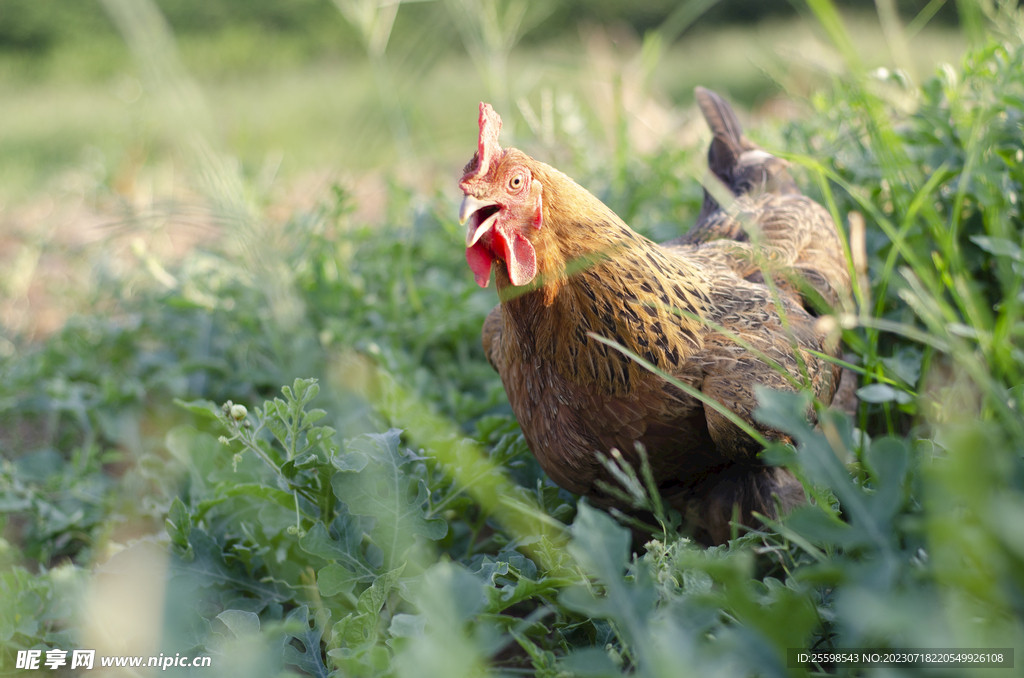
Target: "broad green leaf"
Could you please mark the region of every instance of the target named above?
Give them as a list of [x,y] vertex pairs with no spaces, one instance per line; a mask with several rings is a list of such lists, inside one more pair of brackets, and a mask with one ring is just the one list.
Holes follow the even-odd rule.
[[357,472],[363,470],[369,461],[366,455],[357,451],[347,451],[347,452],[335,454],[331,460],[333,466],[340,471],[346,471]]
[[582,502],[579,506],[577,517],[572,526],[573,538],[568,548],[570,552],[581,566],[591,575],[607,580],[617,580],[621,578],[629,559],[632,538],[629,530],[621,526],[605,512],[593,508]]
[[498,589],[489,587],[485,589],[489,600],[487,611],[493,613],[500,612],[520,602],[541,597],[554,597],[564,588],[573,584],[575,580],[567,578],[543,577],[537,581],[521,576],[515,584],[507,584]]
[[421,615],[415,615],[399,613],[392,616],[389,632],[392,637],[409,638],[425,636],[426,624],[426,619]]
[[923,353],[918,349],[911,347],[902,347],[889,358],[883,358],[882,362],[890,371],[912,387],[916,386],[919,379],[922,365]]
[[352,657],[365,651],[365,645],[367,637],[368,617],[366,613],[351,612],[334,624],[331,630],[332,644],[340,645],[339,655],[346,658]]
[[335,520],[332,526],[340,538],[336,540],[331,537],[323,523],[319,521],[300,539],[299,546],[306,552],[324,559],[337,562],[354,576],[359,583],[373,581],[377,575],[376,568],[368,562],[362,551],[362,540],[369,521],[356,516],[342,515]]
[[472,573],[490,584],[484,588],[488,601],[486,611],[493,614],[498,613],[517,603],[544,595],[551,596],[557,595],[558,591],[576,581],[575,579],[543,576],[535,580],[538,575],[537,567],[530,559],[515,551],[506,551],[498,555],[508,561],[497,561],[489,555],[480,560],[479,567]]
[[493,558],[489,556],[485,556],[480,562],[479,566],[473,573],[492,585],[498,584],[498,578],[503,577],[509,574],[509,563],[497,561]]
[[302,605],[294,610],[287,616],[286,621],[300,623],[305,630],[299,633],[287,634],[300,642],[304,648],[301,652],[292,643],[284,643],[284,663],[295,665],[308,674],[317,678],[328,678],[330,672],[325,665],[321,654],[320,643],[325,627],[331,616],[330,610],[322,609],[318,611],[314,620],[314,626],[310,629],[309,622],[309,613],[307,605]]
[[180,407],[200,416],[207,418],[216,420],[220,418],[223,414],[222,408],[212,401],[203,399],[199,399],[187,402],[176,398],[173,402]]
[[[12,640],[16,633],[31,638],[39,631],[42,614],[45,610],[44,600],[40,593],[29,588],[21,588],[17,583],[12,587],[10,581],[5,577],[0,583],[0,593],[4,593],[4,604],[0,606],[0,642],[6,643]],[[21,582],[22,586],[26,584],[31,586],[30,582]]]
[[988,519],[1007,546],[1019,558],[1024,558],[1024,493],[1019,492],[1003,491],[992,498],[991,507]]
[[[449,562],[441,562],[432,566],[424,573],[422,582],[415,592],[415,602],[424,620],[425,633],[407,639],[402,647],[403,651],[396,657],[395,664],[400,678],[446,678],[450,676],[472,676],[485,675],[489,655],[496,649],[490,627],[481,623],[476,616],[484,606],[483,581],[458,564]],[[466,623],[471,620],[477,623]]]
[[290,481],[293,481],[300,470],[296,468],[296,459],[290,459],[280,466],[280,471],[283,476]]
[[189,535],[189,541],[194,555],[192,560],[187,562],[172,554],[170,561],[170,571],[175,576],[185,577],[192,584],[199,587],[218,586],[247,593],[255,597],[260,608],[272,602],[284,602],[293,598],[294,594],[288,587],[279,582],[258,581],[247,574],[239,563],[229,567],[225,562],[220,545],[201,528],[193,528]]
[[605,513],[581,501],[572,529],[573,536],[568,549],[581,567],[605,586],[606,592],[604,596],[597,596],[592,588],[580,585],[565,589],[558,599],[569,608],[590,616],[596,616],[614,621],[622,637],[630,643],[638,643],[649,636],[648,627],[658,593],[652,584],[648,568],[641,563],[632,582],[625,579],[625,570],[630,558],[631,535],[629,530],[619,525]]
[[795,393],[788,393],[765,388],[759,385],[755,385],[755,392],[758,402],[758,406],[754,413],[755,419],[772,427],[795,436],[805,436],[811,433],[811,428],[808,424],[808,412],[811,405],[811,397],[807,392]]
[[592,647],[570,653],[558,665],[579,678],[617,678],[623,675],[621,671],[615,664],[603,648]]
[[431,616],[439,615],[450,621],[465,621],[482,611],[485,603],[482,580],[464,568],[454,563],[441,562],[433,566],[426,572],[416,596],[420,608]]
[[51,477],[61,475],[65,464],[64,458],[56,449],[47,448],[19,457],[14,461],[17,476],[21,481],[43,484]]
[[319,570],[317,574],[317,586],[321,596],[328,597],[334,596],[340,593],[350,593],[359,579],[353,573],[338,563],[333,563]]
[[1004,256],[1009,257],[1017,261],[1023,261],[1021,249],[1019,245],[1007,239],[1003,238],[973,235],[969,239],[982,249],[996,256]]
[[349,449],[363,453],[371,461],[359,474],[340,472],[333,474],[332,483],[337,498],[346,504],[352,514],[373,517],[377,523],[370,533],[383,552],[386,566],[398,564],[418,534],[433,540],[443,538],[447,532],[447,523],[441,519],[426,519],[423,508],[428,496],[427,484],[405,472],[407,467],[416,461],[399,452],[400,431],[393,429],[384,434],[373,434],[361,436],[347,443]]
[[356,611],[338,622],[332,630],[343,646],[353,649],[371,645],[378,639],[380,611],[397,584],[405,567],[403,564],[400,568],[388,572],[375,579],[372,585],[361,593],[357,602]]
[[[756,419],[793,436],[797,443],[797,457],[800,465],[813,483],[831,488],[854,527],[862,529],[865,539],[886,550],[890,548],[891,531],[888,525],[880,524],[869,509],[869,501],[864,489],[854,484],[849,473],[837,457],[836,452],[823,433],[812,428],[804,415],[810,402],[807,394],[795,394],[756,388],[759,404],[754,414]],[[820,414],[820,426],[828,425],[839,431],[843,442],[848,446],[852,446],[848,420],[837,413],[826,410]]]
[[211,435],[187,425],[181,425],[170,429],[164,439],[165,448],[189,471],[192,481],[191,493],[204,499],[209,490],[209,475],[217,469],[219,461],[229,456],[227,448]]
[[912,401],[912,396],[906,392],[898,390],[887,384],[875,383],[859,388],[856,392],[857,397],[863,401],[871,403],[881,403],[894,401],[900,404],[906,404]]
[[863,541],[864,537],[861,531],[852,529],[849,524],[812,505],[805,505],[797,508],[784,519],[784,526],[815,545],[830,544],[841,546],[853,546]]
[[366,589],[359,597],[357,604],[357,611],[368,613],[376,617],[399,580],[405,568],[405,564],[376,578],[371,586]]
[[238,638],[257,635],[260,629],[260,623],[259,616],[252,612],[240,610],[230,609],[224,611],[217,615],[217,619],[220,619]]
[[333,443],[333,438],[336,434],[336,429],[328,426],[306,428],[304,433],[306,441],[304,451],[312,450],[319,460],[325,462],[338,451],[338,446]]
[[326,416],[327,412],[322,409],[313,409],[305,412],[302,422],[303,426],[310,426]]
[[875,494],[871,498],[872,509],[877,519],[889,523],[903,502],[905,494],[905,480],[909,462],[907,446],[903,440],[889,437],[876,439],[867,450],[867,461],[873,471],[876,488]]

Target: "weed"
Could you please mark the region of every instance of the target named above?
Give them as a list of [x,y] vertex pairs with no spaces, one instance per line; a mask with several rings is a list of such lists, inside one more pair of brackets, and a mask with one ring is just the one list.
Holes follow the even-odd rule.
[[[272,229],[243,172],[205,143],[194,147],[213,221],[233,235],[173,264],[150,262],[148,275],[100,278],[96,312],[81,314],[44,342],[0,345],[0,526],[0,663],[9,671],[21,649],[83,647],[123,655],[105,632],[128,627],[135,646],[165,653],[211,654],[216,672],[251,675],[424,676],[536,674],[542,676],[821,675],[827,667],[788,667],[789,648],[1021,647],[1024,495],[1021,326],[1024,231],[1020,209],[1024,167],[1021,23],[1016,9],[1004,2],[972,12],[974,46],[959,67],[945,67],[919,86],[902,71],[870,71],[849,54],[848,71],[810,99],[811,118],[788,124],[778,133],[802,180],[841,223],[863,222],[866,262],[849,261],[859,279],[851,312],[837,319],[862,384],[856,421],[819,407],[817,429],[806,424],[806,395],[763,392],[756,417],[795,440],[795,446],[769,444],[763,456],[796,472],[814,502],[720,547],[702,549],[678,532],[679,516],[661,506],[643,469],[605,460],[632,500],[656,516],[641,552],[626,526],[550,484],[529,452],[478,342],[479,327],[494,301],[466,276],[450,199],[390,187],[384,224],[367,225],[354,216],[352,196],[339,187],[319,207],[295,213],[280,231]],[[602,164],[579,144],[587,119],[566,99],[534,119],[540,142],[578,161],[612,204],[641,229],[664,237],[698,210],[701,191],[688,172],[696,154],[667,148]],[[810,3],[837,45],[852,45],[830,2]],[[905,34],[888,6],[888,37],[905,43],[926,19],[912,21]],[[186,82],[142,42],[135,45],[172,84]],[[498,57],[520,29],[514,12],[506,17]],[[992,670],[958,666],[956,675],[999,675]],[[918,675],[920,667],[889,667],[893,675]]]

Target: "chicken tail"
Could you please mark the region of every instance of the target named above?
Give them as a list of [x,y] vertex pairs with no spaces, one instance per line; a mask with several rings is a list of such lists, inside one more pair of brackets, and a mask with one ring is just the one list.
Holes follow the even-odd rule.
[[[735,197],[767,192],[783,194],[800,194],[799,190],[787,171],[790,163],[765,151],[749,140],[743,133],[742,127],[732,107],[718,94],[702,87],[696,87],[695,92],[697,102],[713,136],[708,155],[709,169]],[[698,222],[711,213],[720,208],[718,201],[705,189],[704,205]]]
[[758,148],[744,136],[742,127],[733,109],[723,98],[713,91],[697,86],[695,90],[696,100],[707,123],[713,134],[713,139],[708,152],[709,169],[731,188],[733,170],[737,165],[744,151],[754,150]]

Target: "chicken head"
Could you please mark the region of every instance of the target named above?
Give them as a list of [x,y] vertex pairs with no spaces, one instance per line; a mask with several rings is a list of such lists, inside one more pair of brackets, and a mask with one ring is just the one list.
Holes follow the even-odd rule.
[[502,120],[488,103],[480,103],[478,151],[465,169],[459,185],[465,195],[459,213],[460,224],[468,224],[466,239],[466,258],[480,287],[488,286],[492,265],[496,260],[504,263],[510,282],[517,287],[530,283],[537,276],[537,255],[531,240],[531,232],[541,229],[543,218],[542,187],[522,160],[526,157],[513,150],[503,150],[497,142]]

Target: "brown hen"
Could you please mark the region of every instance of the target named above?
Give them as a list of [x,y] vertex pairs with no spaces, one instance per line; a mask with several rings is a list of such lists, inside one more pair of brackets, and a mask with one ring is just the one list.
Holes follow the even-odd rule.
[[[744,525],[757,526],[753,512],[776,516],[776,494],[784,510],[804,500],[800,484],[785,470],[764,465],[757,457],[761,447],[725,416],[592,336],[609,338],[731,410],[770,438],[785,438],[753,420],[756,385],[792,391],[791,381],[768,362],[774,362],[798,382],[806,379],[821,402],[830,402],[838,376],[836,368],[810,351],[838,355],[837,342],[818,327],[805,304],[807,284],[830,304],[845,294],[849,282],[838,234],[826,210],[799,193],[782,162],[746,140],[730,107],[715,94],[699,88],[698,99],[715,136],[708,160],[733,201],[725,207],[708,194],[698,223],[685,238],[660,246],[634,232],[602,202],[563,174],[515,149],[498,146],[500,118],[487,103],[480,106],[478,149],[459,184],[464,193],[459,222],[467,225],[467,260],[481,286],[486,286],[493,268],[501,302],[484,323],[483,342],[488,359],[500,375],[527,442],[547,474],[562,487],[606,507],[619,505],[598,484],[614,482],[596,455],[616,449],[634,466],[641,464],[637,444],[644,446],[662,496],[687,517],[702,540],[720,544],[728,538],[735,505]],[[768,268],[779,287],[774,291],[763,281]]]

